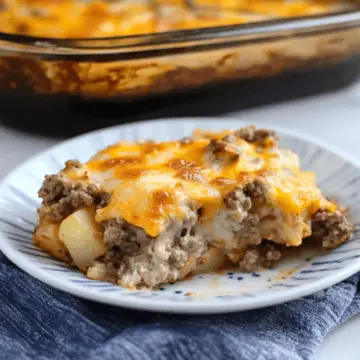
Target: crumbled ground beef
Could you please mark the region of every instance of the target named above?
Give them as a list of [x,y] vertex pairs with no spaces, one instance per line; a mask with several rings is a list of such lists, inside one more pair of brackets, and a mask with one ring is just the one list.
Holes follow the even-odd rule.
[[224,201],[225,205],[230,209],[236,209],[240,208],[245,211],[249,211],[252,207],[252,203],[254,200],[259,201],[265,201],[265,192],[263,183],[258,179],[257,179],[252,182],[248,183],[245,187],[238,186],[233,190],[225,196]]
[[255,126],[251,125],[252,126],[245,127],[238,130],[234,133],[235,135],[244,140],[251,143],[263,143],[268,139],[277,140],[277,137],[275,132],[271,130],[261,129],[256,129]]
[[272,245],[264,244],[265,245],[253,246],[249,247],[246,251],[243,259],[239,264],[241,270],[249,272],[258,271],[271,267],[274,263],[280,260],[281,256],[281,252]]
[[121,248],[122,253],[127,255],[131,255],[138,251],[142,247],[150,242],[152,238],[146,234],[143,230],[137,227],[132,225],[121,219],[111,219],[103,224],[104,226],[104,242],[108,247],[110,249],[117,249]]
[[65,169],[67,170],[76,169],[80,169],[82,165],[78,160],[69,160],[65,162]]
[[223,226],[225,226],[233,231],[235,238],[239,240],[239,246],[244,243],[252,245],[260,244],[262,240],[258,228],[258,226],[260,219],[258,215],[250,211],[253,207],[254,203],[253,201],[260,196],[264,197],[264,193],[261,191],[262,185],[259,180],[245,186],[245,188],[238,186],[224,197],[224,202],[228,210],[228,215],[224,220]]
[[264,185],[261,181],[260,179],[257,179],[252,182],[249,183],[245,186],[244,191],[245,195],[249,197],[254,201],[255,200],[265,202],[265,192]]
[[174,222],[170,225],[169,229],[155,238],[150,237],[142,230],[120,219],[116,220],[111,220],[103,224],[105,229],[104,240],[109,249],[105,256],[89,269],[88,273],[92,278],[101,276],[105,279],[112,278],[120,284],[128,287],[141,286],[153,287],[165,282],[171,282],[182,278],[189,273],[207,249],[207,241],[202,237],[197,235],[194,227],[197,221],[197,213],[190,210],[188,218],[184,223]]
[[253,214],[248,214],[244,220],[239,224],[239,228],[235,230],[235,236],[240,239],[240,242],[252,245],[257,245],[261,243],[262,239],[259,232],[258,225],[260,220],[258,216]]
[[[42,207],[38,210],[41,216],[57,222],[62,220],[76,210],[83,207],[94,205],[104,207],[109,201],[109,194],[98,189],[96,185],[90,183],[74,182],[68,179],[61,173],[56,175],[48,175],[46,176],[42,186],[38,193],[39,197],[43,199]],[[67,166],[76,166],[76,164],[67,164]]]
[[342,212],[338,211],[332,213],[327,211],[320,210],[313,216],[312,223],[312,236],[316,239],[320,239],[322,242],[322,246],[326,248],[334,248],[340,245],[348,240],[351,235],[353,230],[353,226]]
[[248,184],[244,187],[241,186],[237,187],[225,196],[224,202],[228,210],[228,216],[223,221],[223,226],[233,232],[236,240],[233,244],[233,248],[242,247],[245,245],[257,245],[261,243],[262,239],[259,229],[260,218],[258,214],[260,200],[264,200],[263,203],[265,203],[265,195],[262,184],[258,179],[253,182]]
[[252,205],[251,199],[244,192],[243,188],[241,187],[236,187],[236,188],[226,195],[224,199],[224,202],[227,207],[228,208],[233,210],[237,209],[241,209],[244,211],[249,211]]
[[227,142],[216,139],[211,139],[209,144],[208,147],[208,152],[214,156],[215,160],[220,160],[226,163],[238,160],[240,156],[240,151],[234,146]]

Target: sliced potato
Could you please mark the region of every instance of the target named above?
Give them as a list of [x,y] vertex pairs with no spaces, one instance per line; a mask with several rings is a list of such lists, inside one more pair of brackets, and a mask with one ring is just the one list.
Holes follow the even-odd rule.
[[222,251],[219,249],[215,247],[209,247],[209,248],[205,255],[203,255],[199,262],[197,264],[195,268],[192,272],[192,274],[196,275],[197,274],[208,273],[217,271],[224,267],[228,262],[228,258],[226,254]]
[[64,243],[76,265],[82,270],[85,270],[94,263],[94,260],[98,257],[104,255],[106,251],[106,247],[103,243],[103,231],[101,227],[94,219],[95,214],[93,210],[89,209],[81,209],[70,215],[61,223],[59,231],[59,238]]
[[179,271],[179,279],[183,279],[185,277],[191,272],[195,269],[196,265],[196,257],[192,256],[189,256],[189,258],[184,267],[182,267]]
[[69,253],[64,245],[59,239],[58,235],[59,231],[59,224],[56,224],[49,222],[42,221],[36,229],[34,235],[34,244],[47,252],[51,255],[62,261],[70,263],[71,259]]

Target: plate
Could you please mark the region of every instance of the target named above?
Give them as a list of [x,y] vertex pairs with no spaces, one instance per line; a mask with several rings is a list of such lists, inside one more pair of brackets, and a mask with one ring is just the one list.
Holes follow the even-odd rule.
[[36,156],[14,170],[4,179],[0,186],[0,249],[13,262],[32,276],[54,287],[82,298],[123,307],[162,312],[210,314],[239,311],[263,307],[281,303],[310,294],[330,286],[346,278],[360,270],[360,164],[356,159],[331,145],[307,135],[275,126],[255,124],[259,127],[273,128],[281,135],[281,147],[290,148],[299,154],[303,168],[317,172],[319,185],[327,196],[332,197],[349,208],[352,220],[355,224],[355,233],[350,241],[330,253],[299,252],[299,256],[282,262],[274,269],[256,273],[243,273],[235,271],[194,276],[188,280],[166,285],[155,291],[139,290],[133,291],[108,283],[87,279],[83,274],[52,258],[32,244],[32,234],[37,221],[37,208],[40,204],[37,194],[45,174],[55,173],[62,169],[64,162],[69,159],[78,159],[83,162],[98,151],[108,145],[123,139],[131,140],[152,138],[158,140],[176,139],[190,134],[194,128],[217,130],[238,128],[249,124],[240,120],[216,118],[206,119],[192,119],[164,120],[123,125],[89,133],[62,143]]

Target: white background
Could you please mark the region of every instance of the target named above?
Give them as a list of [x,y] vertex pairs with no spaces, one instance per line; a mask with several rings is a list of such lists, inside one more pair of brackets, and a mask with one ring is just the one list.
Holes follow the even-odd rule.
[[[254,122],[259,121],[269,123],[269,127],[273,124],[278,124],[287,127],[292,127],[322,138],[360,157],[360,83],[347,89],[333,93],[266,107],[241,113],[241,117]],[[11,169],[34,154],[56,143],[54,139],[25,134],[0,126],[0,151],[1,157],[0,178],[4,177]],[[316,355],[315,360],[333,360],[344,359],[344,352],[347,360],[358,360],[360,356],[360,315],[354,317],[330,333]],[[236,113],[232,113],[228,116],[236,116]]]

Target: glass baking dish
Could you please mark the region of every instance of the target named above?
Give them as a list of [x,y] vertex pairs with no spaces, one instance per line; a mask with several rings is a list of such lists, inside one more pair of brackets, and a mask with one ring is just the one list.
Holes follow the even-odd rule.
[[73,95],[91,99],[105,99],[132,100],[165,93],[170,93],[215,84],[243,79],[268,77],[292,70],[321,67],[333,63],[339,63],[355,55],[360,53],[360,11],[354,10],[326,15],[267,21],[238,25],[131,36],[96,39],[60,39],[40,38],[0,33],[0,92],[13,91],[23,93],[55,95]]

